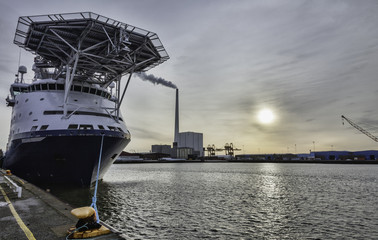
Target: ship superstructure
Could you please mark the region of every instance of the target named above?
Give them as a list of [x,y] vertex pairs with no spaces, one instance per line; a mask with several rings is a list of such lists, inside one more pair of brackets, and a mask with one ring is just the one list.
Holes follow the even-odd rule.
[[[120,112],[120,108],[133,73],[145,71],[169,59],[168,55],[156,34],[91,12],[68,14],[56,14],[20,17],[18,22],[14,43],[36,55],[33,67],[34,79],[30,82],[25,81],[23,76],[27,71],[25,67],[21,66],[15,82],[11,85],[10,94],[6,100],[8,105],[13,108],[9,138],[3,167],[28,180],[35,182],[61,183],[88,186],[95,180],[101,140],[104,137],[100,176],[101,178],[130,140],[130,135]],[[128,75],[127,82],[121,85],[123,75]]]

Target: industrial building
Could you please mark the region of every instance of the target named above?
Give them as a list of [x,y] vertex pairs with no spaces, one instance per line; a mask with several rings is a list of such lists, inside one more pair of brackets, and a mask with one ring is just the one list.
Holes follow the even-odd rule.
[[203,133],[190,132],[179,132],[179,92],[177,88],[176,90],[175,118],[174,137],[173,146],[167,145],[152,145],[150,150],[154,153],[159,153],[170,154],[170,156],[174,158],[185,159],[193,159],[205,156],[204,155],[203,146]]
[[152,145],[150,150],[154,153],[161,153],[168,154],[172,157],[182,159],[193,159],[205,156],[204,155],[203,146],[203,133],[187,132],[178,133],[178,137],[176,138],[177,142],[173,144],[173,148],[171,145]]
[[172,149],[171,145],[152,145],[151,147],[151,151],[154,153],[162,153],[171,155],[172,151]]
[[331,151],[315,152],[315,158],[321,159],[324,160],[378,160],[378,151],[374,150],[369,150],[365,151],[358,151],[354,152],[346,151]]
[[178,149],[185,148],[189,148],[193,149],[193,154],[200,157],[204,156],[203,147],[203,133],[187,132],[182,132],[180,133],[179,134],[178,145]]
[[236,160],[263,160],[267,161],[274,160],[278,161],[283,160],[321,160],[328,161],[326,160],[354,161],[378,161],[378,151],[374,150],[367,150],[365,151],[358,151],[354,152],[348,151],[326,151],[312,152],[309,154],[248,154],[236,155]]

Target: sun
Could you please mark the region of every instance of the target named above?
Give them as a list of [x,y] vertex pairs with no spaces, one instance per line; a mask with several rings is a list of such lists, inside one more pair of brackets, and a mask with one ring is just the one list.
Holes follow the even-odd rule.
[[265,124],[269,124],[273,122],[275,118],[275,117],[273,113],[270,109],[263,109],[258,112],[258,119],[260,123]]

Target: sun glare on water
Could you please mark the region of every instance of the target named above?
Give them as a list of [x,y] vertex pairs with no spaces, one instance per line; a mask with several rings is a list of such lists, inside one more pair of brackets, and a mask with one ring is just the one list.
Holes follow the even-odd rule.
[[260,123],[265,124],[269,124],[273,122],[275,118],[274,114],[273,113],[270,109],[264,109],[260,111],[259,111],[258,115],[258,119]]

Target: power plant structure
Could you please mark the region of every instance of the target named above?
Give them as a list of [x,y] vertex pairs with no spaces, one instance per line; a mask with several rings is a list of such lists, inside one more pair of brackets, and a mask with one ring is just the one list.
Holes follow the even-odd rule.
[[179,91],[176,87],[175,110],[175,119],[174,134],[174,138],[172,148],[169,149],[170,145],[152,145],[151,150],[152,152],[165,153],[169,153],[172,158],[187,159],[193,159],[205,156],[204,155],[203,142],[203,133],[191,132],[192,131],[184,132],[179,133]]

